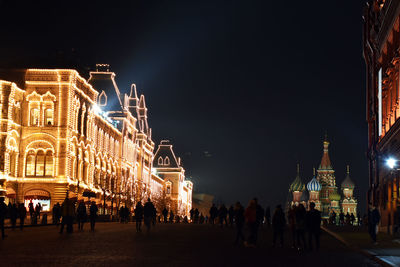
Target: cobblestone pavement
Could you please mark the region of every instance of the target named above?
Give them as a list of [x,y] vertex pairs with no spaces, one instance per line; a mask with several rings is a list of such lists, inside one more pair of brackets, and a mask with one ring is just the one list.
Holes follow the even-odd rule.
[[248,248],[233,245],[234,230],[229,228],[222,229],[218,227],[209,225],[157,225],[149,234],[143,233],[136,234],[134,224],[104,223],[98,223],[96,232],[92,233],[87,230],[89,225],[85,225],[86,230],[82,232],[76,231],[72,234],[59,234],[55,226],[35,227],[27,228],[23,231],[15,230],[7,230],[8,237],[0,243],[0,266],[367,266],[379,266],[374,262],[360,254],[347,249],[339,242],[326,234],[322,234],[320,252],[300,252],[289,247],[271,248],[271,231],[264,227],[259,238],[259,244],[257,248]]

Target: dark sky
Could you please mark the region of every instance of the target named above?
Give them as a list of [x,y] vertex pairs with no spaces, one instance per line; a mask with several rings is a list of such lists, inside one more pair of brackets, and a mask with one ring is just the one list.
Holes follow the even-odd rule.
[[366,1],[314,1],[205,1],[105,1],[0,1],[0,68],[57,67],[64,68],[77,67],[84,77],[98,63],[108,63],[117,74],[117,81],[121,91],[128,91],[131,82],[136,82],[140,94],[145,94],[149,112],[149,120],[155,140],[168,139],[173,142],[177,154],[182,156],[187,175],[193,178],[196,191],[214,194],[218,199],[227,203],[240,200],[246,203],[256,195],[264,205],[275,205],[286,201],[288,186],[295,178],[297,161],[301,163],[301,178],[307,183],[312,177],[312,167],[318,167],[322,154],[322,141],[326,130],[331,142],[330,153],[338,184],[344,179],[346,164],[351,164],[351,176],[355,182],[360,204],[364,206],[368,180],[366,155],[367,131],[365,117],[365,69],[362,57],[362,11]]

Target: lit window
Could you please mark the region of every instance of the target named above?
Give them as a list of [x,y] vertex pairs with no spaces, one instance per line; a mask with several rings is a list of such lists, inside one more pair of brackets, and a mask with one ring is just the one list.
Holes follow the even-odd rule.
[[170,192],[171,190],[170,186],[167,186],[167,194],[168,194],[172,193]]
[[32,108],[30,111],[30,124],[33,126],[38,126],[39,124],[39,119],[40,113],[38,108]]
[[169,165],[170,164],[170,160],[168,156],[165,158],[164,164],[165,162],[165,165]]
[[45,124],[49,126],[53,125],[53,109],[46,109],[45,112]]
[[30,151],[27,156],[26,161],[26,176],[34,176],[35,174],[35,155],[33,151]]
[[45,176],[53,176],[54,165],[53,160],[53,155],[51,151],[49,151],[46,153],[45,162]]
[[43,151],[39,151],[37,154],[36,159],[36,176],[44,176],[44,171],[45,155]]
[[102,91],[99,97],[99,105],[102,106],[106,106],[107,104],[107,96],[104,91]]

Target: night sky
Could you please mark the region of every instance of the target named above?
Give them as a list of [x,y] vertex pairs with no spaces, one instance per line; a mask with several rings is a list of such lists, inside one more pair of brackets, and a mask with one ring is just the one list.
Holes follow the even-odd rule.
[[365,114],[365,67],[362,55],[362,12],[366,0],[356,1],[264,1],[106,1],[0,1],[0,69],[42,67],[75,68],[88,79],[88,71],[95,68],[95,63],[108,63],[117,75],[117,82],[121,91],[129,92],[130,83],[136,82],[139,93],[144,93],[149,111],[149,121],[156,143],[166,138],[173,142],[176,153],[182,157],[187,176],[192,177],[196,191],[215,195],[217,200],[229,204],[238,199],[246,204],[250,198],[257,196],[263,205],[283,204],[286,200],[289,185],[296,177],[296,162],[301,163],[301,178],[307,183],[312,177],[312,167],[318,167],[322,154],[322,141],[327,130],[330,142],[330,155],[339,186],[345,176],[346,164],[350,164],[351,177],[356,184],[356,194],[363,209],[365,205],[365,193],[368,187],[368,175],[366,155],[367,133]]

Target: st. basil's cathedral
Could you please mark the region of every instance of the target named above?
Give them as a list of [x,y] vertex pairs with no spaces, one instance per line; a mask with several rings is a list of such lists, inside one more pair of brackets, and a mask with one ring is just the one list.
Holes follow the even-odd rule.
[[300,177],[299,165],[297,165],[297,173],[296,177],[289,187],[289,191],[291,200],[288,201],[288,206],[295,206],[302,204],[307,208],[311,202],[315,202],[315,208],[321,211],[322,218],[328,219],[333,210],[337,215],[341,212],[357,215],[357,201],[354,197],[353,194],[355,186],[354,182],[350,179],[349,166],[347,166],[347,174],[340,187],[340,192],[338,192],[338,188],[336,184],[335,172],[331,164],[328,151],[329,143],[326,137],[323,143],[323,155],[316,175],[314,168],[313,178],[306,184],[303,183]]

